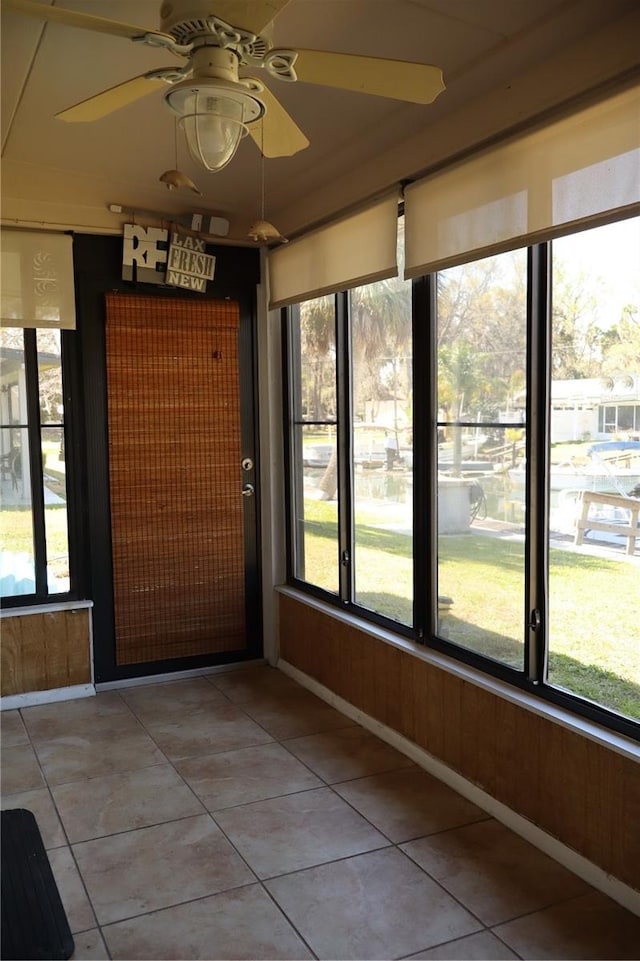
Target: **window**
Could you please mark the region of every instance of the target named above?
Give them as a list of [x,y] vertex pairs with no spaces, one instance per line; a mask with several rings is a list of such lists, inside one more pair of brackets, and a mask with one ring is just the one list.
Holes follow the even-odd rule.
[[[599,433],[613,434],[623,431],[629,431],[640,436],[640,404],[607,404],[600,407],[599,412],[598,429]],[[607,377],[606,384],[608,388],[612,381]],[[633,378],[629,376],[628,381],[633,382]]]
[[[636,282],[640,249],[640,220],[629,220],[553,241],[552,348],[556,378],[571,378],[575,394],[590,392],[600,401],[618,399],[618,403],[606,403],[604,422],[595,410],[576,407],[560,429],[553,432],[548,456],[550,462],[548,683],[623,714],[640,718],[640,537],[633,554],[628,554],[629,539],[625,534],[640,491],[640,435],[635,415],[640,397],[640,290]],[[576,527],[585,515],[587,519],[581,546],[574,546]]]
[[353,520],[353,599],[356,604],[406,625],[413,624],[413,450],[411,286],[408,282],[393,278],[350,290],[348,300],[351,400],[351,461]]
[[[358,287],[345,294],[312,299],[289,310],[289,392],[292,429],[290,433],[291,575],[314,588],[319,588],[403,625],[413,624],[413,445],[411,284],[394,277]],[[381,550],[390,566],[379,564]]]
[[[323,347],[313,343],[304,329],[320,301],[289,308],[285,327],[290,379],[288,412],[290,464],[291,582],[357,614],[636,738],[640,716],[639,537],[632,537],[631,512],[640,501],[640,297],[636,270],[640,259],[640,218],[632,218],[438,271],[412,281],[386,280],[321,299]],[[307,399],[319,396],[318,376],[322,379],[324,403]]]
[[1,426],[0,451],[2,500],[0,538],[0,581],[2,598],[16,602],[40,600],[67,594],[70,590],[69,519],[67,508],[68,492],[61,340],[62,331],[54,329],[28,329],[3,327],[0,332],[0,406]]
[[292,309],[290,329],[291,365],[292,458],[293,544],[293,573],[296,578],[336,594],[339,589],[338,486],[338,467],[336,385],[336,321],[333,297],[320,297]]
[[437,356],[437,443],[438,593],[441,598],[441,632],[453,642],[524,671],[523,613],[525,604],[525,549],[526,494],[524,486],[527,339],[526,285],[527,265],[525,251],[512,252],[438,273],[436,324]]

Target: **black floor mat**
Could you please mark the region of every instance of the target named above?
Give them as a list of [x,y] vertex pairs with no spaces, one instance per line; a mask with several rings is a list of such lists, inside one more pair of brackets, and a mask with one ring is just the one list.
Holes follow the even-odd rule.
[[50,865],[34,815],[26,809],[10,809],[1,811],[1,958],[5,961],[32,961],[36,959],[69,959],[74,951],[74,942]]

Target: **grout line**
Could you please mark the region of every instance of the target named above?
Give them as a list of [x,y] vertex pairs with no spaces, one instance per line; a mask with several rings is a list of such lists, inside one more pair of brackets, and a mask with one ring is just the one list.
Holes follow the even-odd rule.
[[[207,815],[246,867],[255,880],[184,901],[132,915],[131,918],[142,918],[186,904],[199,901],[235,890],[259,884],[262,891],[273,903],[302,942],[308,949],[315,959],[317,956],[285,911],[266,887],[267,882],[284,877],[289,877],[318,868],[374,853],[394,849],[404,856],[430,880],[445,892],[446,896],[456,902],[467,914],[476,919],[481,927],[478,932],[470,932],[469,936],[485,931],[489,931],[517,956],[516,952],[505,942],[468,907],[408,854],[399,845],[424,838],[461,829],[471,824],[481,823],[494,818],[485,812],[482,818],[451,827],[395,842],[390,838],[374,823],[336,790],[340,785],[382,775],[422,768],[414,763],[361,775],[341,781],[330,782],[317,772],[313,770],[307,762],[297,756],[287,747],[287,743],[301,738],[335,734],[342,729],[356,727],[376,738],[378,737],[357,721],[352,720],[345,715],[345,728],[332,728],[311,733],[277,738],[252,717],[243,705],[231,700],[225,692],[216,686],[214,681],[206,679],[218,693],[223,695],[228,702],[238,708],[241,713],[269,735],[270,741],[212,753],[207,751],[189,757],[172,760],[159,746],[155,738],[133,706],[118,692],[120,698],[162,755],[165,760],[122,771],[112,771],[60,784],[50,785],[38,756],[35,745],[19,709],[21,720],[24,726],[28,742],[33,751],[46,787],[57,815],[75,866],[95,919],[95,926],[82,931],[98,930],[105,946],[106,951],[110,955],[107,940],[102,929],[129,919],[124,918],[102,924],[98,921],[97,915],[73,851],[73,845],[86,843],[133,832],[149,827],[153,827]],[[257,876],[256,872],[217,821],[215,815],[251,804],[308,793],[314,790],[320,790],[326,787],[330,790],[383,838],[387,840],[387,844],[361,852],[349,854],[326,861],[289,871],[263,879]],[[200,814],[181,815],[138,827],[133,827],[81,841],[71,842],[53,794],[53,789],[69,784],[102,777],[117,777],[135,773],[164,765],[169,765],[182,784],[186,786],[203,810]],[[285,750],[289,756],[320,781],[318,786],[291,791],[265,798],[259,798],[254,801],[243,802],[225,807],[213,812],[209,810],[202,799],[175,766],[183,761],[203,759],[209,757],[221,757],[225,755],[255,748],[266,747],[271,744],[276,744]],[[567,899],[556,901],[512,918],[497,923],[494,927],[526,917],[585,896],[586,892]],[[276,692],[275,697],[282,697],[286,707],[286,696]],[[185,713],[176,712],[176,718],[185,718]],[[161,685],[157,685],[159,697],[161,695]],[[305,691],[304,687],[296,682],[297,687]],[[436,948],[441,945],[430,945],[429,949]],[[40,790],[42,785],[38,788],[31,788],[27,790]],[[105,724],[110,719],[105,715]],[[197,707],[192,713],[198,713]],[[59,850],[61,846],[50,850]],[[78,936],[84,932],[75,932]]]
[[263,891],[270,900],[295,932],[312,956],[312,958],[317,960],[319,956],[315,953],[310,944],[303,935],[294,922],[289,916],[284,909],[274,897],[262,881],[260,883]]
[[171,903],[171,904],[155,907],[151,909],[137,914],[133,914],[102,923],[101,927],[106,928],[130,921],[141,919],[190,904],[200,902],[221,895],[246,888],[255,886],[259,882],[253,881],[249,881],[241,884],[235,884],[230,887],[217,891],[209,892],[202,895]]
[[510,951],[521,961],[522,961],[522,956],[497,933],[493,928],[489,928],[490,933],[495,937]]

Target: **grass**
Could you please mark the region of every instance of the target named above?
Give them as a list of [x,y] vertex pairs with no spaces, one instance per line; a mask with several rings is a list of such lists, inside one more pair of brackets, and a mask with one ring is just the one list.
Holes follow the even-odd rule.
[[[550,554],[549,682],[627,715],[640,719],[640,643],[637,612],[638,568],[634,564],[553,549]],[[524,661],[523,628],[525,620],[523,585],[524,551],[521,541],[475,534],[441,536],[439,546],[439,594],[448,594],[454,599],[453,611],[442,620],[442,631],[450,640],[520,669]],[[380,513],[359,510],[355,550],[356,600],[361,605],[409,626],[412,622],[412,544],[410,536],[380,527]],[[305,579],[331,592],[338,592],[337,502],[310,501],[305,502]],[[54,575],[68,577],[67,520],[65,505],[47,506],[46,515],[48,556]],[[0,549],[32,554],[31,511],[26,507],[1,512]]]
[[[68,541],[67,528],[67,513],[65,504],[46,505],[45,517],[47,544],[48,567],[55,577],[62,579],[69,577]],[[31,509],[27,507],[9,509],[4,509],[0,514],[0,550],[19,554],[23,553],[33,557],[33,538]]]
[[[45,519],[48,563],[48,567],[55,576],[62,579],[69,578],[67,512],[65,503],[45,505]],[[0,513],[0,550],[33,557],[33,537],[31,507],[27,505],[12,507],[5,507]],[[59,458],[60,441],[44,440],[42,446],[45,479],[48,490],[66,501],[66,485],[65,462]]]
[[[550,555],[549,682],[628,716],[640,718],[640,642],[637,611],[638,565],[551,548]],[[443,633],[452,641],[522,670],[524,654],[524,545],[516,539],[474,534],[441,536],[439,546],[439,593],[451,595],[455,604],[442,623]],[[412,621],[412,544],[409,536],[379,527],[380,515],[361,513],[355,539],[356,600],[365,607],[410,625]],[[337,590],[337,510],[335,502],[307,501],[305,505],[306,580],[323,587],[328,576],[336,578],[331,590]]]

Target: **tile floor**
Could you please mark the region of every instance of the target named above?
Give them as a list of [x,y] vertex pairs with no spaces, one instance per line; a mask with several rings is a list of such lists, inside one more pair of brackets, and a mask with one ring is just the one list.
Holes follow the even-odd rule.
[[2,715],[2,807],[27,807],[36,814],[75,939],[77,959],[377,959],[640,958],[640,918],[603,896],[407,759],[276,670],[262,666],[199,678],[101,693],[94,698],[6,712]]

